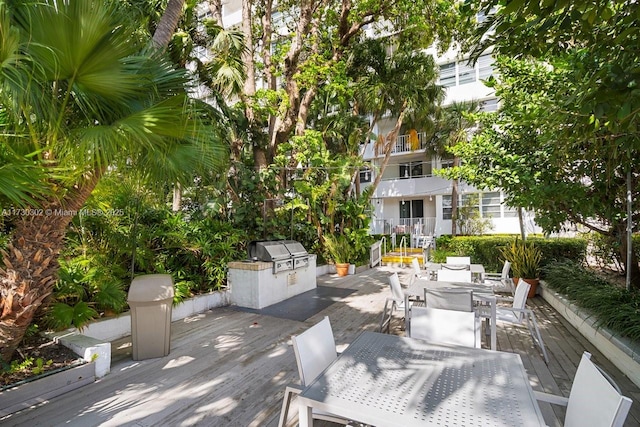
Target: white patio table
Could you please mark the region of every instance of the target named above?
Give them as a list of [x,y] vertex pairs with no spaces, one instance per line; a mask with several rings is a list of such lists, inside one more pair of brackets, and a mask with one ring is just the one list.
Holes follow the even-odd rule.
[[403,289],[405,293],[405,319],[409,319],[409,313],[410,305],[408,302],[408,296],[413,296],[424,297],[424,289],[444,289],[448,288],[457,289],[468,289],[473,290],[473,296],[475,301],[488,304],[490,308],[487,314],[485,310],[481,316],[489,319],[490,325],[490,348],[497,351],[497,336],[496,315],[497,299],[493,291],[492,286],[476,283],[458,282],[436,281],[421,279],[416,279],[411,282],[409,286]]
[[520,358],[518,354],[471,348],[436,345],[420,340],[366,331],[359,335],[341,355],[299,395],[299,422],[302,427],[312,426],[312,407],[355,421],[379,427],[474,426],[511,427],[545,426],[544,421]]

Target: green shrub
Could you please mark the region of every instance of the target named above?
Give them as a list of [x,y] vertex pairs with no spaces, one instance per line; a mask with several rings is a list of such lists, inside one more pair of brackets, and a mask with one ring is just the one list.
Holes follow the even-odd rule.
[[[500,252],[519,236],[512,235],[464,236],[456,236],[444,235],[436,238],[436,252],[443,260],[447,256],[470,256],[473,263],[483,264],[487,272],[500,272],[505,260]],[[534,243],[542,251],[541,267],[555,260],[569,259],[582,263],[586,260],[587,241],[582,238],[546,238],[535,236],[531,236],[526,239]],[[545,277],[543,271],[540,277]]]
[[550,287],[566,297],[578,306],[591,313],[596,320],[596,324],[607,328],[614,333],[640,343],[640,292],[636,290],[628,291],[599,277],[591,271],[586,269],[578,263],[565,260],[551,263],[543,268],[546,274],[545,283]]

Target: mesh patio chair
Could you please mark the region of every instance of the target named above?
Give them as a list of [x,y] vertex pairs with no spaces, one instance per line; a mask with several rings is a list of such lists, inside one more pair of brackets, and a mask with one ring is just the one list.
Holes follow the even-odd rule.
[[591,353],[584,352],[576,372],[568,398],[541,392],[534,392],[538,400],[567,407],[564,422],[564,427],[622,427],[626,419],[632,403],[631,399],[622,395],[619,388],[609,375],[591,361]]
[[470,270],[451,270],[442,268],[436,272],[437,277],[437,281],[459,282],[463,282],[472,283],[472,274]]
[[410,320],[407,327],[408,333],[410,337],[424,340],[433,343],[481,348],[481,331],[480,320],[474,311],[473,296],[473,290],[453,289],[425,289],[425,295],[426,307],[410,307]]
[[411,264],[412,262],[413,273],[411,277],[411,283],[413,283],[413,281],[422,279],[429,280],[430,278],[430,274],[425,271],[424,272],[420,266],[419,262],[416,258],[412,258]]
[[382,332],[386,329],[389,332],[394,311],[399,310],[404,310],[404,319],[407,320],[408,310],[409,306],[415,302],[409,300],[402,289],[398,274],[395,272],[389,276],[389,282],[391,294],[391,297],[386,298],[379,327],[379,331]]
[[450,256],[446,257],[446,264],[459,265],[470,265],[471,261],[470,257],[465,257]]
[[[516,288],[511,307],[497,307],[496,312],[496,318],[497,322],[508,323],[520,326],[526,324],[529,330],[533,343],[540,348],[545,361],[548,365],[548,357],[538,326],[535,316],[532,310],[526,308],[527,295],[530,287],[528,282],[520,281]],[[481,305],[480,310],[486,310],[486,307]]]
[[509,276],[511,265],[510,261],[505,261],[502,269],[501,273],[484,273],[484,278],[483,283],[490,285],[493,287],[494,292],[499,293],[509,293],[513,296],[515,293],[515,287],[512,280]]
[[[292,397],[300,393],[302,389],[312,382],[317,376],[337,358],[335,342],[329,318],[325,317],[324,319],[304,332],[296,336],[292,336],[292,341],[297,365],[300,378],[300,386],[290,385],[286,387],[280,416],[278,426],[283,427],[287,419]],[[345,425],[349,424],[349,421],[331,414],[314,410],[313,414],[313,418],[332,422]]]

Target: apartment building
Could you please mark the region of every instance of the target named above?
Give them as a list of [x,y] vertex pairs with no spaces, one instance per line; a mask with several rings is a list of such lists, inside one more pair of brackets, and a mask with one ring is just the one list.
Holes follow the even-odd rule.
[[[398,137],[380,183],[373,194],[373,215],[371,226],[371,234],[411,234],[411,246],[421,244],[421,236],[437,236],[452,233],[452,181],[433,175],[436,169],[451,167],[454,158],[431,155],[426,150],[425,132],[418,129],[403,129]],[[496,111],[498,106],[498,101],[493,90],[481,82],[493,74],[491,53],[481,56],[475,64],[469,64],[467,58],[462,57],[454,50],[436,59],[440,69],[439,84],[446,89],[445,106],[455,102],[476,100],[483,111]],[[485,220],[488,225],[487,233],[519,233],[520,228],[517,210],[504,204],[504,194],[499,191],[481,191],[461,181],[458,186],[458,206],[464,206],[477,211],[478,217]],[[384,156],[376,153],[372,143],[364,149],[364,157],[373,167],[360,173],[361,188],[366,188],[374,179]],[[396,120],[390,117],[381,121],[375,130],[376,134],[387,134]],[[525,215],[525,226],[528,231],[539,231],[530,215]],[[410,132],[416,132],[419,138],[410,138]],[[465,232],[458,227],[458,233]]]

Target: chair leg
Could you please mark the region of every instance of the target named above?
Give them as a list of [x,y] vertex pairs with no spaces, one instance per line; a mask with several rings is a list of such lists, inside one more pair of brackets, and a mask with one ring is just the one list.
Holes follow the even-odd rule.
[[300,393],[299,389],[289,386],[287,386],[284,393],[282,407],[278,424],[278,427],[285,427],[287,419],[292,397]]
[[[531,311],[527,311],[528,316],[527,317],[527,323],[533,341],[539,346],[541,350],[546,364],[548,365],[549,362],[545,347],[543,342],[541,336],[537,322],[535,318],[535,314]],[[532,331],[531,322],[535,331],[535,336],[533,329]]]
[[[390,330],[390,326],[392,318],[393,312],[394,303],[390,299],[386,299],[379,327],[379,332],[383,334],[385,326],[387,327],[387,334]],[[391,301],[391,306],[388,305]]]

